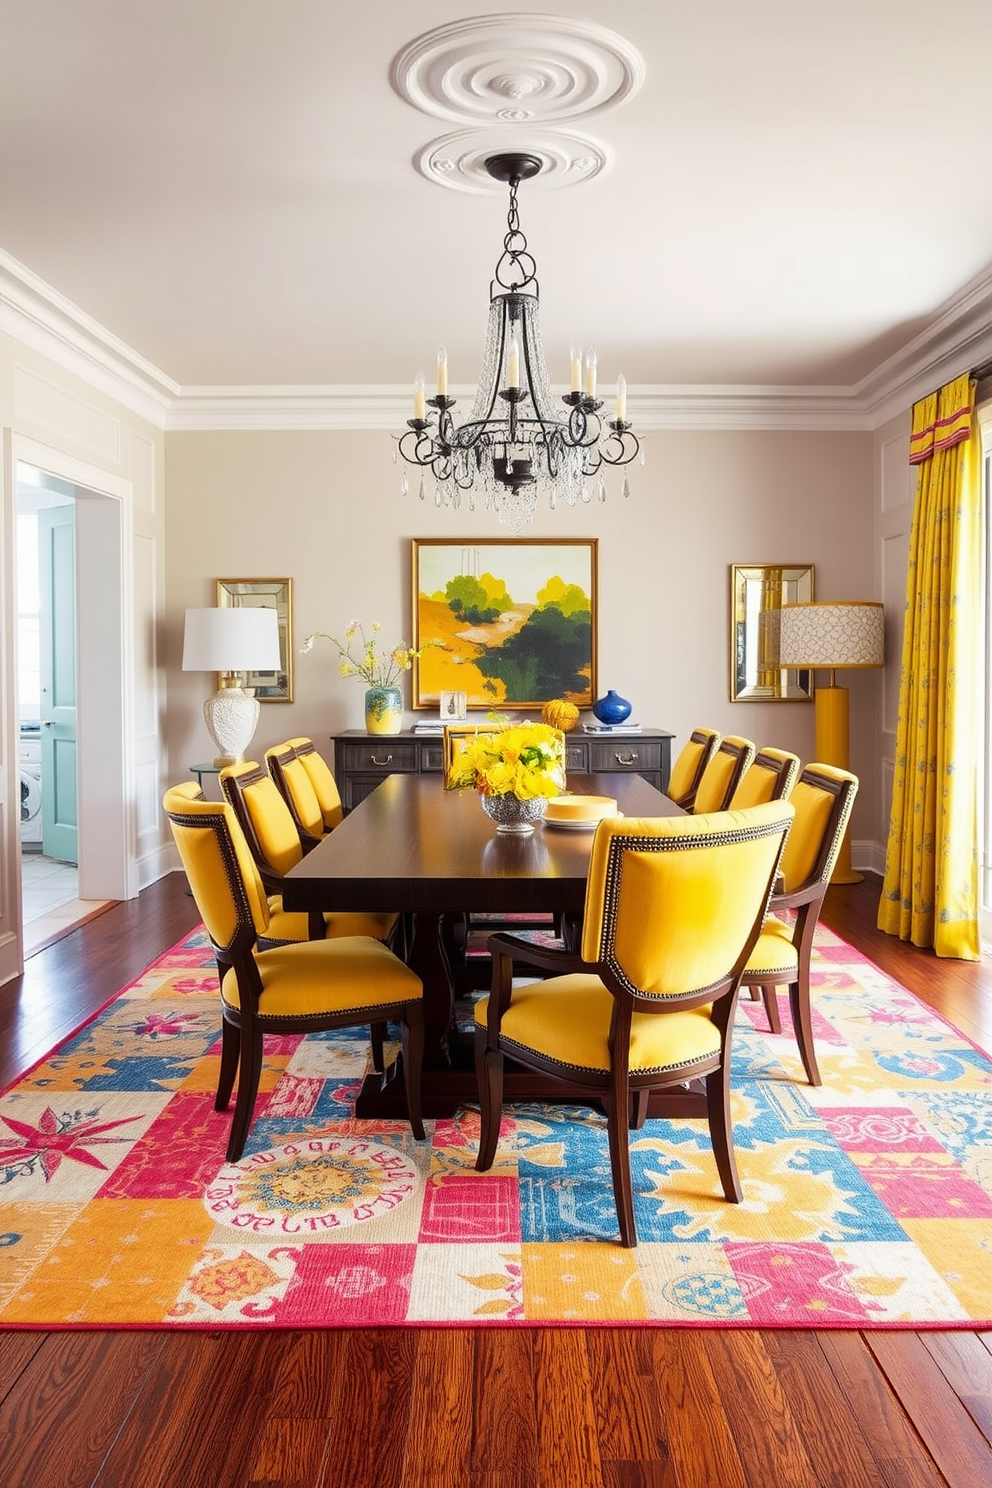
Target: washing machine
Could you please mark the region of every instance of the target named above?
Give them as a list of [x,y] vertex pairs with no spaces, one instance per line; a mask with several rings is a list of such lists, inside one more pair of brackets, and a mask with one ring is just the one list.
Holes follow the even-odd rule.
[[22,726],[20,738],[21,847],[40,850],[42,845],[41,778],[41,751],[40,726]]

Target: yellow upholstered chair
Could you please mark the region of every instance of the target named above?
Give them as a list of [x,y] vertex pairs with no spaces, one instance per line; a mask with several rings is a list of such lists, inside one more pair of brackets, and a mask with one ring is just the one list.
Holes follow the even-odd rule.
[[284,877],[302,858],[304,853],[292,814],[267,771],[251,760],[222,768],[219,778],[224,797],[235,812],[267,892],[274,897],[270,904],[272,919],[268,941],[279,939],[286,942],[342,935],[369,935],[386,942],[392,936],[399,916],[385,911],[312,913],[282,911],[281,895]]
[[691,809],[695,814],[704,814],[727,809],[738,784],[754,759],[756,750],[752,742],[739,736],[724,736],[706,765],[697,785]]
[[332,771],[309,737],[298,737],[266,750],[265,761],[267,769],[291,811],[304,845],[321,839],[337,826],[343,818],[343,810],[339,791]]
[[[260,940],[263,948],[278,944],[360,935],[392,943],[399,924],[398,914],[381,911],[367,912],[294,912],[283,910],[282,888],[285,875],[304,857],[304,847],[291,812],[269,773],[252,760],[222,768],[219,778],[224,797],[234,811],[269,898],[269,923]],[[371,1035],[374,1067],[379,1071],[384,1067],[384,1025],[372,1024]]]
[[810,1084],[818,1087],[822,1082],[814,1050],[809,986],[811,950],[817,921],[858,789],[858,779],[852,773],[816,762],[805,767],[788,800],[795,810],[795,819],[781,864],[781,879],[770,905],[771,911],[747,964],[741,985],[760,990],[772,1032],[781,1032],[777,1001],[777,986],[788,986],[793,1024],[803,1064]]
[[721,736],[718,731],[707,728],[696,728],[673,764],[666,793],[670,799],[687,810],[691,810],[697,787],[706,767],[719,745]]
[[757,754],[739,782],[730,800],[729,809],[737,809],[781,799],[788,799],[797,779],[801,764],[799,757],[795,754],[772,747],[764,747]]
[[476,723],[458,723],[445,725],[443,732],[443,772],[445,789],[452,789],[455,770],[466,743],[477,736],[479,732],[488,733],[494,730],[484,727],[481,731]]
[[[627,1127],[642,1120],[648,1094],[704,1076],[709,1127],[719,1176],[727,1199],[739,1203],[741,1192],[732,1145],[729,1088],[730,1043],[739,979],[758,936],[793,812],[791,804],[779,802],[738,812],[674,818],[609,818],[598,826],[591,850],[580,955],[539,948],[510,935],[494,935],[490,942],[494,960],[492,992],[476,1006],[476,1061],[482,1116],[478,1170],[488,1170],[495,1159],[501,1117],[504,1057],[588,1091],[606,1104],[614,1191],[623,1245],[637,1244]],[[530,963],[547,979],[514,986],[513,964]]]
[[[489,978],[489,959],[480,948],[490,934],[513,923],[533,929],[547,930],[556,935],[561,935],[561,915],[548,913],[516,914],[509,920],[499,915],[450,912],[447,916],[444,936],[450,972],[457,994],[467,994],[475,991]],[[445,725],[443,732],[443,769],[445,790],[456,789],[461,758],[467,744],[479,736],[498,732],[502,725],[460,721]],[[555,729],[563,768],[566,758],[565,736],[563,730]]]
[[365,935],[258,948],[270,927],[269,900],[235,813],[227,802],[206,802],[193,782],[167,791],[163,804],[195,899],[218,961],[222,1014],[222,1053],[215,1108],[226,1111],[236,1078],[238,1090],[227,1153],[229,1162],[240,1159],[252,1119],[262,1063],[264,1033],[292,1034],[394,1020],[400,1023],[408,1109],[414,1137],[424,1139],[420,1092],[423,1049],[422,983],[381,941]]

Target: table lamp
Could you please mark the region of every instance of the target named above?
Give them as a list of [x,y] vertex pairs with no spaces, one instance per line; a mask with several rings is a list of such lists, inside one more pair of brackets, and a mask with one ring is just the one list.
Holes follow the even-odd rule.
[[[849,689],[835,685],[836,668],[875,668],[884,665],[884,608],[880,602],[836,602],[791,603],[781,606],[779,628],[779,663],[782,667],[829,670],[828,685],[815,687],[815,760],[843,769],[849,769]],[[849,839],[846,833],[831,880],[835,884],[860,883],[864,876],[852,870]]]
[[261,708],[258,700],[239,685],[238,673],[248,671],[276,672],[282,668],[277,610],[267,607],[216,607],[186,609],[182,670],[214,671],[220,674],[218,691],[204,703],[203,711],[207,729],[217,752],[213,764],[221,766],[242,761],[254,734]]

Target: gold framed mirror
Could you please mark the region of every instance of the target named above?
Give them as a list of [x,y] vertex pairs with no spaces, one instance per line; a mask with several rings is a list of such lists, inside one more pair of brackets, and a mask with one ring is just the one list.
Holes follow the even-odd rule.
[[217,607],[240,607],[275,608],[278,620],[281,665],[279,672],[243,672],[239,674],[240,685],[253,693],[260,702],[293,702],[293,692],[292,580],[287,578],[271,579],[264,578],[246,579],[221,578],[216,581]]
[[810,564],[733,564],[730,571],[730,701],[805,701],[812,698],[814,689],[813,671],[778,667],[778,612],[784,604],[811,602],[814,597],[814,567]]

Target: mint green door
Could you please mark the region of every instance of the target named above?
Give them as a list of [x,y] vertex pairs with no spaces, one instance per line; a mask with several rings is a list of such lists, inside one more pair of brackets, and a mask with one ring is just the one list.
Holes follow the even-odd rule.
[[71,863],[78,862],[77,804],[75,510],[74,502],[38,512],[40,616],[42,810],[43,854]]

